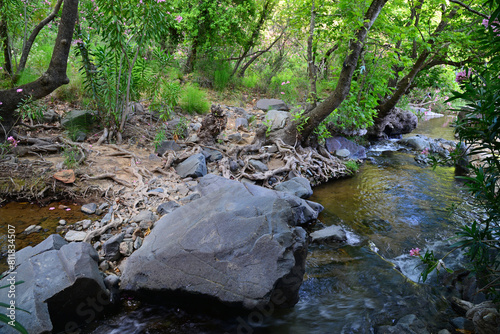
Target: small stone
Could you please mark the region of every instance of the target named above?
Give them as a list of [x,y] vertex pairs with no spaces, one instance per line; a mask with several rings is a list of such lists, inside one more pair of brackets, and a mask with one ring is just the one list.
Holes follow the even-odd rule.
[[94,214],[96,212],[97,206],[95,203],[88,203],[90,204],[86,204],[81,207],[81,211],[86,214]]
[[124,234],[122,233],[109,238],[105,243],[104,241],[103,247],[104,253],[104,257],[106,260],[113,261],[119,259],[120,255],[120,245],[124,238]]
[[232,159],[229,163],[230,171],[235,172],[239,169],[239,164],[233,160]]
[[249,161],[249,165],[253,166],[256,170],[260,172],[264,172],[269,170],[267,166],[265,164],[258,160],[250,159]]
[[237,118],[235,122],[235,127],[236,129],[245,128],[245,129],[249,127],[248,120],[245,118]]
[[324,229],[311,233],[312,242],[320,243],[325,242],[346,242],[347,238],[345,231],[339,226],[332,225]]
[[40,226],[35,225],[31,225],[23,231],[25,232],[23,233],[29,234],[38,232],[43,228]]
[[183,197],[187,195],[189,192],[189,188],[185,186],[180,186],[178,189],[178,191],[179,195]]
[[234,143],[240,143],[242,141],[242,137],[240,133],[235,133],[233,134],[232,134],[228,136],[228,140]]
[[177,203],[173,201],[168,201],[170,202],[163,203],[157,207],[157,212],[160,215],[165,215],[170,213],[179,207],[181,206]]
[[153,153],[151,153],[148,158],[149,158],[150,161],[161,161],[161,159],[157,154]]
[[131,222],[139,223],[139,224],[143,222],[152,222],[156,220],[156,218],[154,214],[149,210],[143,210],[138,214],[134,216],[131,218]]
[[67,224],[67,223],[64,219],[60,219],[62,220],[59,220],[58,224],[63,226]]
[[120,254],[121,254],[126,257],[130,256],[132,253],[134,249],[132,240],[130,239],[131,240],[127,240],[120,243]]
[[102,271],[107,271],[109,268],[110,267],[108,261],[105,260],[101,262],[99,266],[99,267],[101,270]]
[[349,150],[345,149],[340,149],[335,151],[335,155],[338,157],[345,158],[349,157],[351,153],[350,152]]
[[101,246],[103,244],[99,241],[95,242],[93,245],[94,249],[98,250]]
[[139,249],[142,245],[143,241],[143,238],[139,237],[138,236],[134,242],[134,248],[135,250]]
[[106,202],[105,202],[101,204],[98,209],[103,210],[107,209],[109,206],[110,205]]
[[149,194],[155,194],[164,193],[164,189],[162,188],[157,188],[150,190],[146,193]]
[[134,227],[128,227],[126,230],[126,234],[128,234],[132,235],[134,233],[135,229]]
[[111,221],[112,215],[111,213],[107,213],[101,220],[101,224],[104,224],[102,225],[109,223]]
[[88,229],[92,223],[93,222],[89,219],[85,219],[87,220],[83,220],[76,223],[77,224],[81,225],[83,229]]
[[79,231],[69,230],[64,237],[66,241],[70,242],[77,241],[83,241],[85,238],[87,233],[85,232]]
[[180,202],[184,204],[188,203],[192,201],[201,197],[202,196],[198,193],[193,193],[181,199]]

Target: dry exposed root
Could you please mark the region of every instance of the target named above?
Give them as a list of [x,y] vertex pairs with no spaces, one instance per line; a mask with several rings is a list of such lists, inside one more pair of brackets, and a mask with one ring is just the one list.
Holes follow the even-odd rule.
[[117,183],[122,185],[126,187],[132,188],[132,185],[128,182],[124,180],[118,179],[114,173],[106,173],[95,176],[91,176],[93,177],[86,175],[86,174],[81,177],[83,181],[84,180],[93,180],[106,179],[110,179]]
[[[83,241],[85,242],[89,242],[93,239],[97,237],[99,237],[108,230],[110,229],[119,227],[122,224],[123,220],[119,213],[115,213],[113,214],[110,222],[104,226],[92,231],[88,232]],[[117,215],[117,219],[116,220],[114,216],[115,214]]]
[[[274,185],[286,179],[289,174],[300,175],[309,179],[313,185],[328,181],[330,179],[346,175],[346,170],[344,164],[337,158],[326,152],[324,157],[317,150],[309,147],[303,148],[300,146],[296,147],[286,144],[280,139],[275,139],[274,142],[279,151],[275,153],[264,153],[249,155],[244,153],[255,151],[258,145],[253,144],[244,147],[240,147],[231,151],[234,160],[241,159],[245,163],[237,175],[233,175],[229,167],[230,158],[223,158],[219,164],[219,171],[227,178],[233,178],[240,179],[244,178],[256,181],[264,181],[262,185],[270,187],[268,180],[274,177],[272,184]],[[250,163],[250,160],[259,160],[266,162],[271,159],[278,159],[284,162],[283,166],[264,172],[256,172]]]

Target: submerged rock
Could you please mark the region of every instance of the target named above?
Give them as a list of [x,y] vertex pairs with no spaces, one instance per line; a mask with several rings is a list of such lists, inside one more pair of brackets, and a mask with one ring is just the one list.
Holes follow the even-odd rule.
[[[225,304],[251,308],[272,304],[276,307],[291,307],[298,301],[298,291],[303,279],[307,249],[307,237],[305,231],[296,225],[316,218],[323,207],[287,194],[214,176],[208,175],[201,179],[199,189],[203,197],[177,209],[159,220],[140,248],[130,256],[123,271],[121,289],[133,292],[150,292],[156,296],[173,292],[182,292],[194,296],[210,296]],[[306,218],[305,207],[309,207],[310,215]]]
[[339,242],[343,242],[347,241],[346,232],[339,226],[333,225],[328,227],[314,232],[310,234],[311,238],[312,238],[312,242],[318,243]]

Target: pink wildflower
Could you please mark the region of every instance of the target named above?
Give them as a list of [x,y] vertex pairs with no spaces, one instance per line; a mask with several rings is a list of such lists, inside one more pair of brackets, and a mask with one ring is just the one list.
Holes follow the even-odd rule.
[[183,17],[179,15],[174,19],[180,23],[183,18],[181,18]]
[[417,248],[411,249],[410,252],[410,256],[420,256],[420,250],[417,246]]
[[23,89],[19,88],[18,90],[17,88],[17,93],[19,93],[23,91]]

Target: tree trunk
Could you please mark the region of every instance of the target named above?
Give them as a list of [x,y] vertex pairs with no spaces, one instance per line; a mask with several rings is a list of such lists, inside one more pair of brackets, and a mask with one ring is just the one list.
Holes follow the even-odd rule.
[[13,126],[15,125],[14,115],[15,111],[23,101],[32,100],[37,100],[46,96],[62,85],[70,82],[66,73],[68,56],[70,50],[73,33],[78,14],[78,0],[64,0],[61,19],[50,63],[46,72],[36,80],[27,84],[7,90],[0,91],[0,116],[2,119],[2,127],[0,127],[0,139],[5,139]]
[[188,74],[193,72],[196,58],[197,54],[198,42],[198,36],[197,36],[193,38],[193,39],[191,47],[186,63],[185,69],[185,73]]
[[[411,86],[413,81],[416,76],[427,64],[427,58],[431,55],[431,51],[425,49],[418,57],[409,73],[397,83],[396,88],[392,96],[381,103],[375,108],[378,110],[377,117],[374,119],[376,127],[384,117],[394,108],[401,98]],[[458,10],[454,9],[447,15],[444,15],[444,8],[443,11],[443,15],[440,23],[432,34],[430,38],[438,36],[448,25],[448,20],[453,18],[456,14]],[[430,43],[432,47],[431,49],[435,49],[431,39]]]
[[311,11],[309,36],[307,42],[307,54],[308,68],[308,72],[310,87],[309,98],[310,96],[310,105],[311,109],[316,108],[317,104],[317,92],[316,88],[317,72],[315,62],[315,58],[313,50],[315,19],[316,14],[315,11],[315,0],[312,0]]
[[28,39],[23,44],[23,48],[22,53],[19,64],[13,77],[11,81],[15,84],[19,79],[22,72],[25,68],[30,51],[33,44],[40,31],[44,27],[54,19],[59,11],[62,4],[63,0],[58,0],[52,12],[34,28]]
[[9,40],[7,23],[3,20],[1,21],[0,22],[0,42],[1,42],[3,46],[4,60],[4,70],[10,75],[12,75],[11,51]]
[[350,90],[351,82],[354,71],[356,68],[359,56],[363,48],[363,43],[367,35],[369,30],[377,18],[380,12],[388,0],[373,0],[364,17],[364,25],[356,32],[355,37],[350,42],[349,53],[344,62],[337,84],[335,91],[324,101],[304,116],[309,118],[301,134],[303,141],[307,141],[314,130],[324,119],[340,105],[347,96]]

